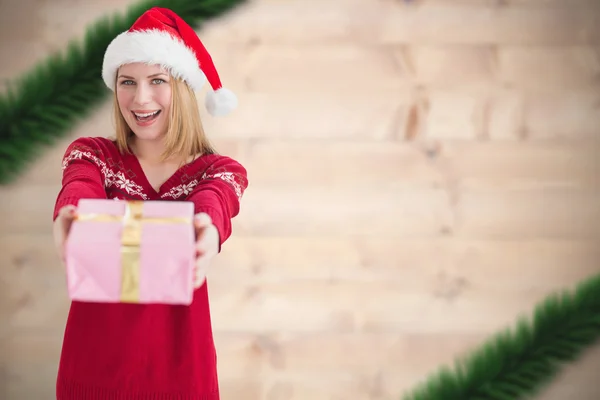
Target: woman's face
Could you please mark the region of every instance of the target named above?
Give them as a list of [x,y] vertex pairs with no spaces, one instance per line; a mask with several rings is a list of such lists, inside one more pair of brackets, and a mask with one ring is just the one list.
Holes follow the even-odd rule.
[[132,63],[120,67],[118,71],[116,86],[117,99],[121,113],[130,128],[139,139],[146,140],[152,140],[161,139],[166,133],[170,111],[172,95],[172,90],[169,81],[171,76],[160,65],[148,65],[144,63]]

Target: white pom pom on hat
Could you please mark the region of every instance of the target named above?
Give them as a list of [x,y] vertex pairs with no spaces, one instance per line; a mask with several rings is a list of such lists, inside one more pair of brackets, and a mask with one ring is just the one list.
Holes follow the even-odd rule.
[[159,7],[153,7],[140,16],[130,29],[118,35],[109,45],[105,53],[102,71],[102,77],[107,87],[114,91],[116,74],[119,67],[127,63],[140,62],[160,65],[166,68],[174,77],[182,79],[195,91],[199,91],[207,80],[213,89],[207,93],[205,103],[207,111],[214,116],[223,116],[228,114],[236,108],[238,104],[237,96],[230,90],[223,87],[219,76],[211,57],[195,32],[184,20],[171,10]]

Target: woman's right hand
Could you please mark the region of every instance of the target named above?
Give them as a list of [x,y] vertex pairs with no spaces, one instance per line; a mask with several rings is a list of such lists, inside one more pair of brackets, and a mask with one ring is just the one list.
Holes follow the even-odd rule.
[[67,205],[60,209],[57,217],[54,222],[53,227],[53,233],[55,244],[58,254],[60,258],[63,263],[65,262],[65,243],[71,227],[72,223],[76,216],[76,207],[72,205]]

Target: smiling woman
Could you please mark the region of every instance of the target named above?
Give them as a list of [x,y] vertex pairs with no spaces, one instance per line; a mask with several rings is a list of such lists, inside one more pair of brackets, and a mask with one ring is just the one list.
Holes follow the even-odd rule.
[[54,213],[54,236],[58,252],[63,258],[65,242],[76,214],[78,201],[85,198],[136,200],[188,201],[193,203],[196,214],[196,287],[191,305],[144,304],[72,302],[66,327],[57,380],[57,400],[129,399],[178,400],[218,400],[220,396],[205,274],[212,259],[232,233],[232,219],[239,213],[242,196],[248,184],[246,169],[235,160],[216,153],[209,144],[202,126],[194,91],[200,87],[205,76],[214,90],[208,94],[207,107],[212,115],[224,115],[238,105],[234,95],[222,87],[211,59],[192,29],[169,9],[152,8],[138,19],[132,28],[117,37],[107,48],[103,69],[104,82],[114,91],[116,138],[86,137],[77,139],[67,148],[63,160],[63,178]]

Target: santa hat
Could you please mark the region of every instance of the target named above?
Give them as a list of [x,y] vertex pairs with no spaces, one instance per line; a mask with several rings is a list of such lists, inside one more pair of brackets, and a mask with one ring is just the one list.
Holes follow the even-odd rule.
[[172,76],[183,79],[194,91],[201,89],[207,79],[212,88],[207,94],[205,104],[210,115],[219,116],[225,115],[237,107],[237,98],[233,92],[223,87],[211,57],[198,37],[196,33],[184,20],[171,10],[165,8],[153,7],[139,17],[129,30],[120,34],[109,44],[104,57],[102,76],[105,83],[111,90],[115,91],[115,81],[118,68],[122,65],[135,62],[141,62],[160,65],[168,69]]

